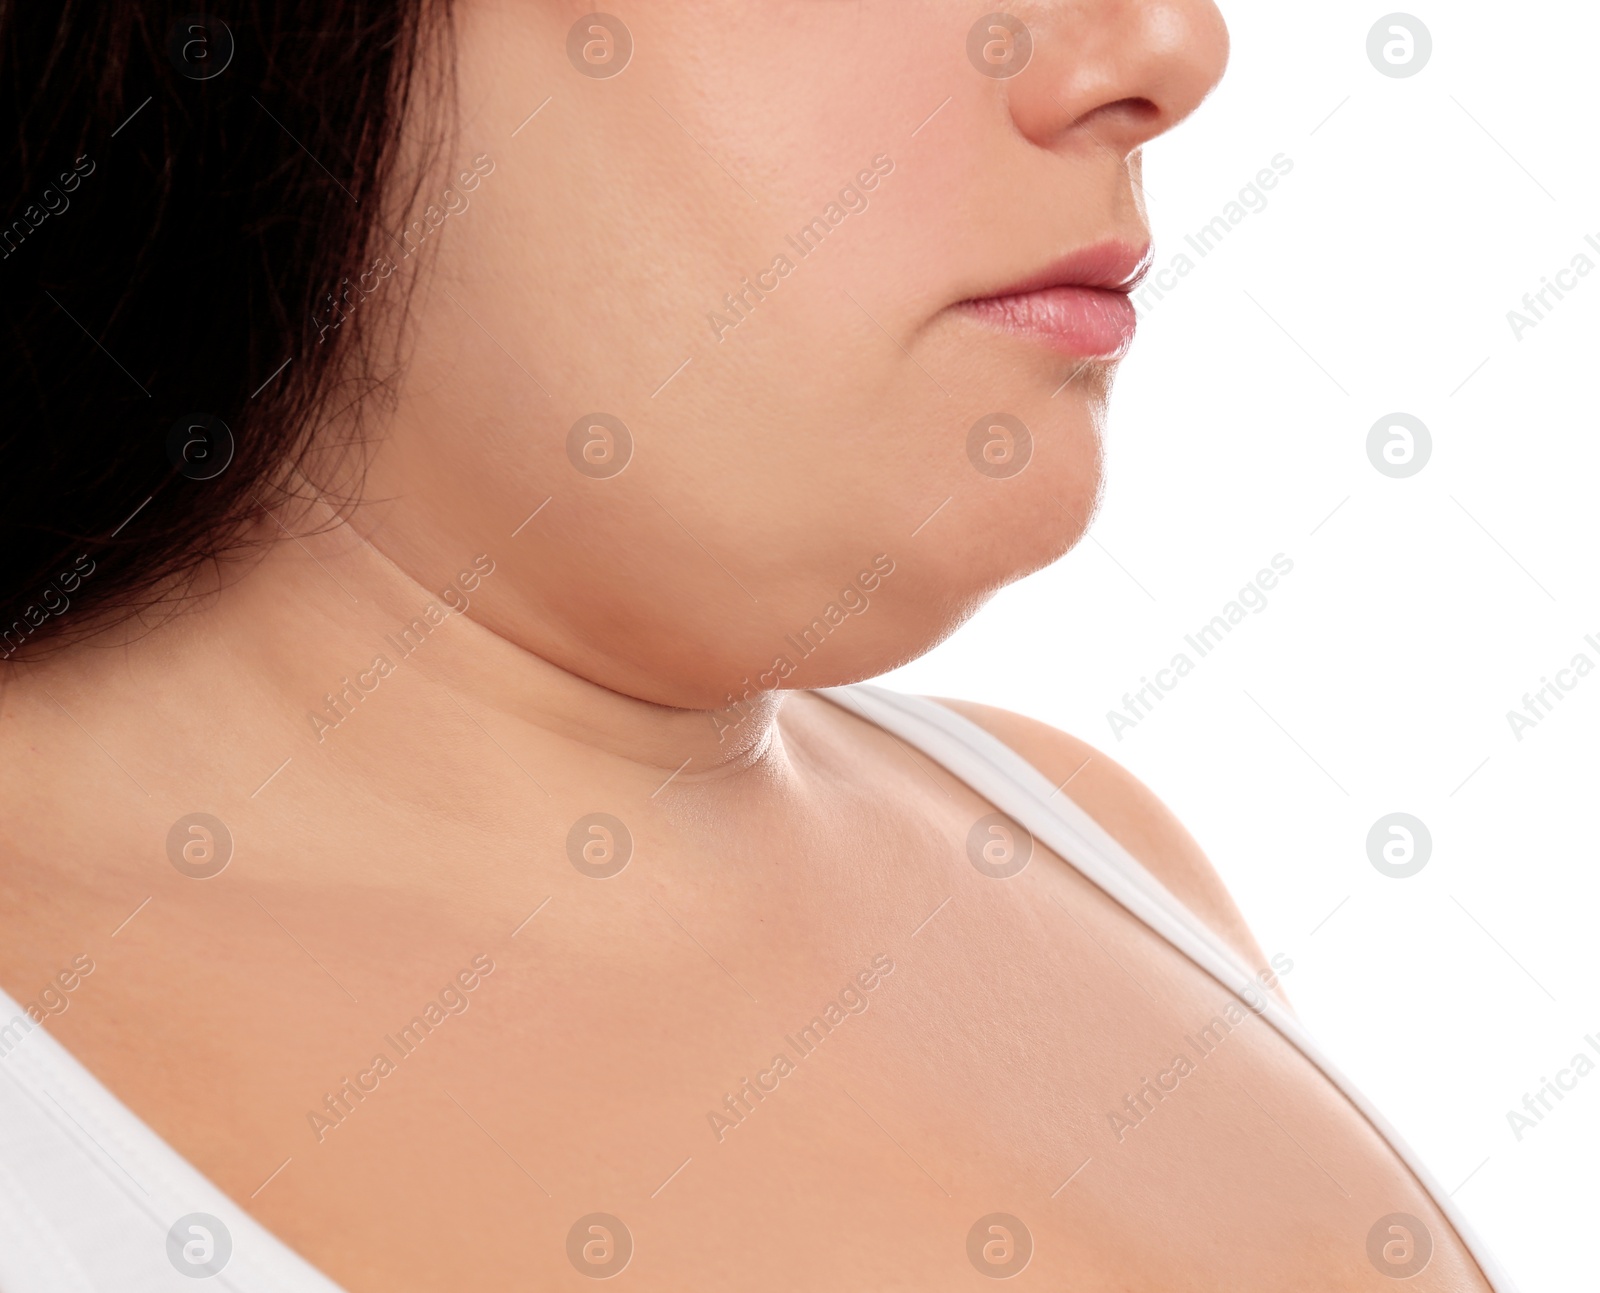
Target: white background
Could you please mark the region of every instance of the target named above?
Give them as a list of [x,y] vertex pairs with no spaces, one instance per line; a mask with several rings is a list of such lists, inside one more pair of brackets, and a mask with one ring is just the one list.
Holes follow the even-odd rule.
[[[1409,79],[1381,76],[1366,58],[1367,31],[1390,9],[1342,1],[1224,0],[1234,51],[1223,86],[1190,122],[1147,148],[1146,183],[1160,266],[1281,152],[1295,164],[1269,198],[1144,317],[1112,403],[1107,498],[1089,537],[1062,563],[1004,592],[950,643],[881,681],[896,689],[973,698],[1027,713],[1091,741],[1153,786],[1201,840],[1269,954],[1286,951],[1296,963],[1284,986],[1313,1033],[1419,1150],[1526,1293],[1598,1288],[1592,1240],[1600,1204],[1600,1072],[1593,1073],[1518,1142],[1505,1115],[1600,1035],[1596,793],[1600,670],[1518,742],[1505,715],[1582,649],[1600,666],[1596,552],[1595,370],[1600,327],[1600,198],[1595,160],[1600,5],[1459,1],[1409,10],[1432,32],[1431,60]],[[1255,613],[1119,741],[1106,717],[1279,551],[1295,566]],[[1434,837],[1429,864],[1407,880],[1382,876],[1366,857],[1368,828],[1395,810],[1421,818]],[[1427,466],[1409,479],[1386,478],[1367,459],[1368,429],[1396,410],[1421,418],[1434,438]],[[1583,250],[1598,270],[1517,340],[1505,316]]]

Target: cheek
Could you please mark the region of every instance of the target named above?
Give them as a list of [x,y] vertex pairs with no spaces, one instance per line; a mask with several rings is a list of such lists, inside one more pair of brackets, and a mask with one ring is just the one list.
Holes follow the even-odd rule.
[[[800,682],[815,685],[872,675],[939,639],[997,588],[1061,555],[1081,533],[1098,494],[1100,390],[1092,374],[1052,401],[1065,365],[963,335],[942,310],[977,285],[963,277],[987,260],[973,235],[1009,188],[990,160],[985,87],[950,70],[972,16],[954,5],[922,25],[889,6],[795,5],[782,59],[750,57],[771,44],[774,6],[703,3],[634,11],[635,60],[614,80],[584,80],[565,64],[559,6],[471,6],[462,13],[462,89],[481,119],[517,123],[529,114],[528,84],[567,86],[521,128],[432,253],[450,293],[417,319],[409,388],[413,411],[374,465],[370,494],[403,497],[422,478],[444,530],[483,529],[460,546],[494,553],[498,571],[471,611],[522,641],[549,628],[537,650],[579,672],[606,666],[602,683],[669,704],[719,703],[731,677],[762,669],[879,552],[897,569]],[[1024,420],[1033,435],[1026,469],[1002,480],[974,468],[966,435],[974,420],[1000,408]],[[597,413],[628,428],[626,466],[608,476],[571,449],[570,427]],[[881,154],[895,166],[808,254],[791,241]],[[596,662],[599,644],[638,655]],[[780,254],[794,267],[780,278],[769,271]]]
[[[1086,390],[1073,399],[1057,398],[1055,409],[1019,405],[1025,415],[1017,419],[1029,428],[1025,465],[1013,475],[994,474],[1014,470],[1017,461],[995,464],[986,460],[979,447],[983,441],[968,429],[960,444],[961,473],[952,480],[951,519],[942,560],[949,578],[972,585],[991,579],[1003,584],[1035,571],[1063,556],[1082,536],[1092,520],[1102,486],[1101,397]],[[1014,447],[1020,437],[1013,437],[1006,446]]]
[[[677,436],[689,419],[668,379],[687,362],[694,377],[749,387],[763,416],[777,416],[821,386],[853,386],[859,403],[874,392],[860,363],[841,368],[830,340],[866,324],[851,296],[898,334],[912,320],[902,309],[909,285],[928,283],[928,266],[957,264],[977,176],[966,160],[982,156],[952,104],[939,139],[910,133],[950,92],[949,50],[959,50],[967,19],[953,9],[914,24],[895,11],[835,5],[769,6],[713,2],[630,11],[635,54],[622,75],[601,81],[576,77],[565,63],[562,7],[474,8],[463,16],[461,82],[483,119],[523,121],[529,80],[568,86],[520,129],[502,167],[485,179],[440,256],[453,258],[466,276],[458,296],[482,326],[457,318],[456,325],[494,338],[544,385],[558,424],[586,410],[645,414]],[[882,154],[896,166],[809,258],[790,241]],[[797,266],[761,301],[747,290],[783,253]],[[753,341],[734,359],[709,316],[731,318]],[[513,372],[498,353],[487,391],[512,391]],[[810,364],[796,381],[784,350],[799,341]],[[781,7],[783,59],[751,57],[777,38]],[[826,293],[828,309],[815,311],[801,298],[806,290]],[[736,362],[745,374],[721,373]]]

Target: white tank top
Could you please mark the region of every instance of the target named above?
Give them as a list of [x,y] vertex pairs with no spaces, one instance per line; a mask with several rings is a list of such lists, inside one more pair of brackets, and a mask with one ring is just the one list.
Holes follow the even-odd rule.
[[[231,1293],[343,1293],[338,1287],[277,1239],[146,1126],[10,998],[0,991],[0,1293],[192,1293],[198,1276]],[[1335,1084],[1386,1139],[1432,1197],[1498,1293],[1516,1293],[1513,1285],[1414,1153],[1358,1091],[1318,1050],[1294,1017],[1257,989],[1255,976],[1224,943],[1090,817],[1027,761],[982,728],[938,703],[865,685],[816,693],[891,733],[942,765],[1228,989],[1240,995]]]

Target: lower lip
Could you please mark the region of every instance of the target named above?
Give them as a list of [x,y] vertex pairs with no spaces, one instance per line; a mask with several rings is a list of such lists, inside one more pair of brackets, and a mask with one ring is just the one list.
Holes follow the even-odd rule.
[[1063,354],[1089,359],[1118,359],[1126,353],[1133,339],[1137,322],[1135,309],[1126,293],[1099,288],[1062,286],[1008,296],[984,298],[965,302],[959,308],[996,329],[1038,341]]

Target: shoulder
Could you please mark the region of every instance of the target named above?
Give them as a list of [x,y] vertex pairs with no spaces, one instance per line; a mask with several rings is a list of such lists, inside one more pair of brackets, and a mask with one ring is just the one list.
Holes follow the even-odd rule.
[[1233,899],[1196,840],[1163,802],[1133,774],[1090,744],[1039,721],[1006,710],[969,701],[938,697],[930,698],[978,724],[1030,762],[1067,794],[1256,970],[1267,964]]

